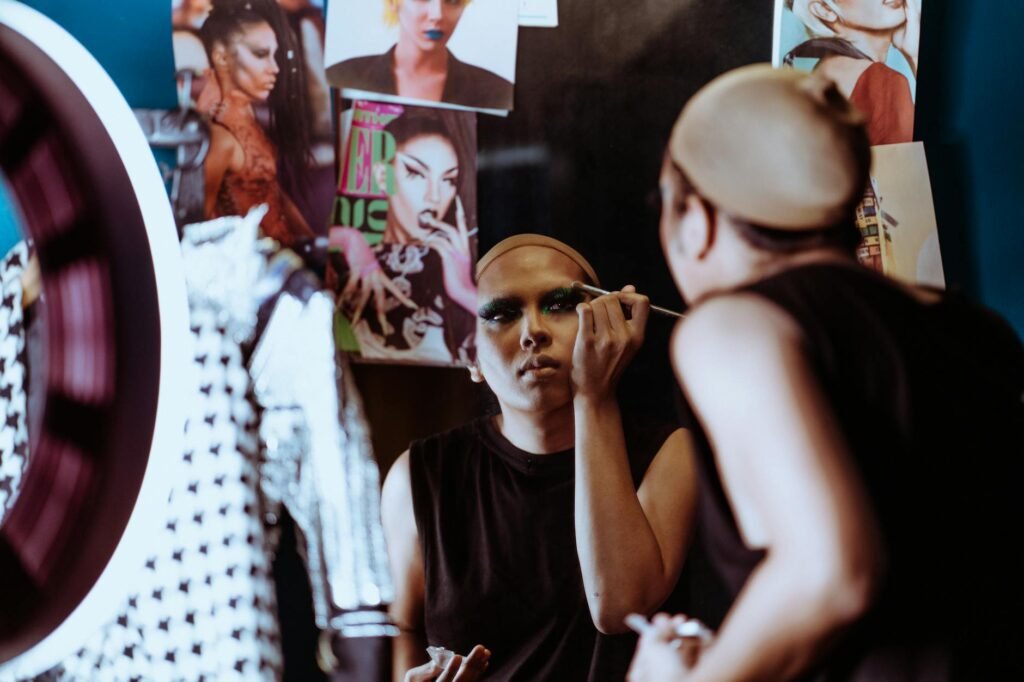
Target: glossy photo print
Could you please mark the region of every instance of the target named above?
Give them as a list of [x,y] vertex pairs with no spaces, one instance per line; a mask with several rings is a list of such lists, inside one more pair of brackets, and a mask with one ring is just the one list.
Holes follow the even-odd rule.
[[329,237],[333,253],[327,271],[327,285],[338,293],[337,335],[340,348],[358,353],[361,359],[382,362],[453,366],[471,361],[475,326],[476,183],[476,126],[475,113],[356,100],[345,118],[338,189]]
[[863,238],[857,256],[862,264],[908,283],[944,288],[945,284],[936,220],[923,144],[917,143],[880,146],[872,149],[871,181],[864,200],[857,210],[857,223]]
[[806,71],[819,71],[836,82],[840,90],[865,115],[871,145],[879,145],[911,142],[913,137],[914,107],[920,36],[922,0],[776,0],[773,48],[774,66],[789,66]]
[[174,0],[172,7],[173,41],[180,100],[184,109],[194,109],[204,118],[208,132],[208,147],[194,162],[202,166],[201,218],[206,220],[224,216],[245,216],[252,207],[265,203],[269,209],[260,227],[262,234],[290,247],[325,231],[332,205],[335,161],[329,90],[323,72],[324,21],[321,5],[310,0]]
[[328,81],[350,98],[402,102],[420,105],[471,109],[503,114],[512,109],[518,32],[519,7],[517,2],[506,0],[334,0],[329,4],[326,55]]

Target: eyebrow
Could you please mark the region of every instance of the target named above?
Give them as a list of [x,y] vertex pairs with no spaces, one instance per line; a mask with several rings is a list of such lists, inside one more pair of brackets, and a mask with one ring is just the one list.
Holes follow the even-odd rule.
[[[418,164],[425,169],[430,167],[427,164],[413,155],[406,152],[397,152],[399,158],[404,156],[414,161]],[[444,172],[445,174],[453,172],[457,172],[459,169],[458,165],[457,165],[450,168]]]
[[585,293],[571,287],[559,287],[544,294],[541,298],[542,303],[556,302],[569,300],[571,301],[582,302],[585,297]]
[[[498,296],[484,303],[478,310],[478,316],[484,317],[500,310],[519,309],[523,306],[523,298],[516,296]],[[582,302],[586,297],[585,293],[571,287],[558,287],[542,294],[539,300],[542,307],[555,302],[568,301]]]

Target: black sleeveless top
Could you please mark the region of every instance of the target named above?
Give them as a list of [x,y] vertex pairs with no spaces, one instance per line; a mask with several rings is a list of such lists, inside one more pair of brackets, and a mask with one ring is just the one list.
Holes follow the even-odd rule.
[[[999,317],[948,293],[937,304],[922,304],[881,275],[856,266],[814,265],[792,269],[740,290],[766,298],[787,312],[803,331],[807,356],[855,457],[884,536],[888,564],[885,584],[873,610],[806,679],[824,680],[989,680],[1024,679],[1022,634],[1024,565],[1020,549],[1022,510],[1016,469],[1024,450],[1024,352],[1014,332]],[[745,546],[726,498],[706,438],[696,426],[700,483],[699,534],[732,602],[765,553]]]
[[[425,622],[428,645],[441,645],[462,654],[481,643],[493,652],[486,679],[532,681],[623,680],[637,640],[631,634],[608,636],[598,633],[589,614],[575,543],[574,518],[574,450],[536,456],[513,446],[496,428],[488,416],[448,432],[413,443],[410,448],[411,489],[425,572]],[[624,428],[634,483],[638,485],[651,460],[674,428],[668,427],[638,427],[627,424]]]

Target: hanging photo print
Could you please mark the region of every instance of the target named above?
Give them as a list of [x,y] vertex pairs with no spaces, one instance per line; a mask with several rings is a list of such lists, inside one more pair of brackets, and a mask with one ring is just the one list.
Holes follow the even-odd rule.
[[789,66],[807,71],[819,71],[836,82],[840,90],[865,116],[871,145],[912,142],[914,119],[914,105],[920,36],[922,0],[776,0],[773,54],[774,66]]
[[347,97],[410,103],[420,105],[479,110],[503,115],[512,108],[518,31],[519,3],[506,0],[333,0],[329,5],[326,49],[327,79]]
[[863,239],[856,255],[862,264],[908,283],[928,285],[943,288],[945,283],[927,165],[923,145],[919,143],[881,146],[872,149],[871,182],[857,211],[857,223]]
[[209,145],[194,163],[201,166],[201,192],[197,192],[197,215],[205,220],[225,216],[245,216],[255,205],[266,204],[269,209],[260,227],[262,233],[289,247],[326,229],[334,191],[334,150],[329,92],[323,69],[324,22],[321,1],[307,0],[172,0],[173,43],[182,109],[197,109],[208,125]]
[[476,318],[473,267],[476,251],[476,123],[473,113],[357,100],[347,114],[338,188],[329,240],[334,253],[328,266],[327,285],[338,293],[337,338],[341,349],[358,352],[363,360],[452,366],[465,364],[471,359]]

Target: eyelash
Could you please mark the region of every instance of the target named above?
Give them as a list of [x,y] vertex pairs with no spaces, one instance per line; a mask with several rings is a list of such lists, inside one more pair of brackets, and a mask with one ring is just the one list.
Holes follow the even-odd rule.
[[[500,308],[486,308],[479,313],[479,317],[486,322],[494,325],[510,323],[522,317],[522,312],[517,308]],[[561,297],[555,300],[541,304],[541,313],[549,315],[554,314],[575,313],[576,305],[583,300],[572,297]]]

